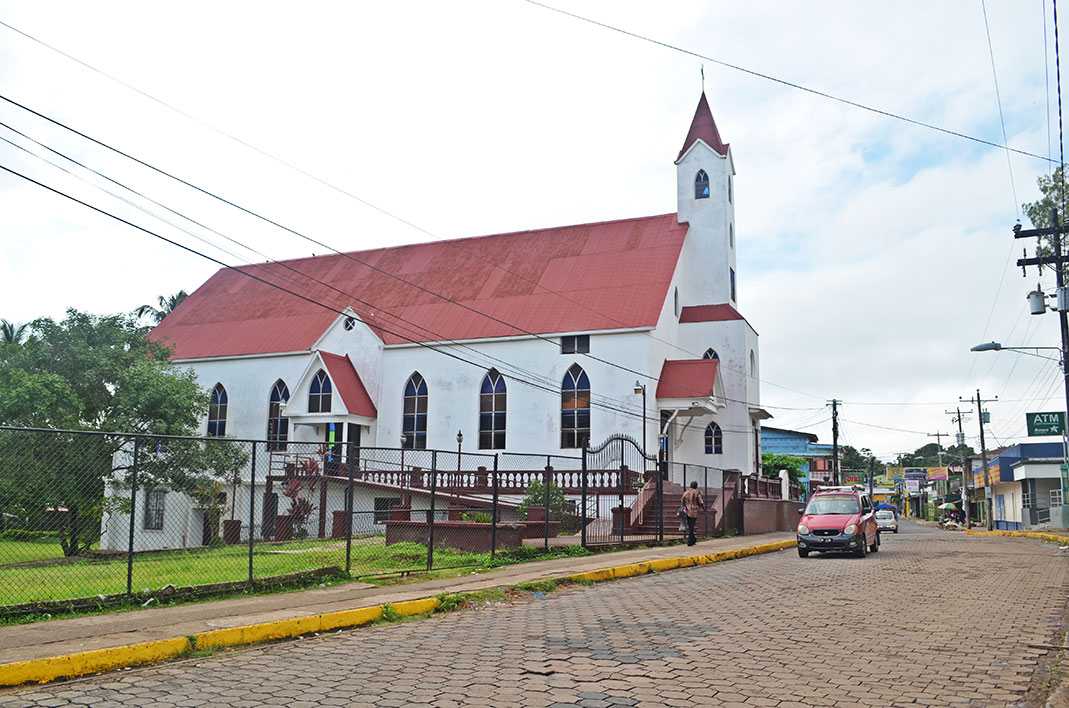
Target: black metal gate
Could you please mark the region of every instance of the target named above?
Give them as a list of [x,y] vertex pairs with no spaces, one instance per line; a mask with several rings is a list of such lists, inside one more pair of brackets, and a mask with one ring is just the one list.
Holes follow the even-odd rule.
[[616,544],[663,540],[666,522],[664,513],[662,476],[656,473],[657,467],[655,455],[647,456],[639,443],[628,435],[613,435],[596,447],[586,447],[583,452],[581,509],[582,545]]

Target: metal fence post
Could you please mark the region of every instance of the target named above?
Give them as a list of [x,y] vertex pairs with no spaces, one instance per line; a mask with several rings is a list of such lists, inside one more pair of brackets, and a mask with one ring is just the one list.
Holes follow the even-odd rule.
[[665,514],[664,507],[664,482],[660,467],[660,462],[658,462],[656,468],[655,476],[656,480],[656,489],[658,516],[658,541],[663,543],[664,539],[664,518]]
[[705,515],[704,532],[705,537],[709,537],[709,515],[711,512],[711,505],[709,497],[708,482],[708,467],[704,467],[704,482],[703,486],[704,490],[704,499],[706,503]]
[[140,438],[135,436],[131,477],[130,518],[128,540],[127,577],[127,594],[132,596],[132,573],[134,548],[133,550],[136,515],[136,496],[138,480],[137,479],[139,458]]
[[585,446],[582,452],[581,475],[581,516],[580,520],[581,526],[581,547],[587,548],[587,499],[588,493],[587,464],[587,450]]
[[255,500],[256,466],[258,443],[252,442],[251,467],[249,501],[249,541],[248,564],[248,581],[251,585],[253,579],[254,538]]
[[499,500],[498,459],[499,455],[495,452],[492,474],[492,493],[491,550],[491,558],[494,558],[496,553],[496,538],[499,508],[498,505]]
[[551,460],[547,457],[547,466],[544,468],[543,479],[545,489],[544,496],[544,552],[548,553],[549,543],[548,545],[550,518],[550,487],[553,469],[550,464]]
[[346,521],[346,572],[348,575],[351,571],[352,526],[354,510],[353,508],[354,484],[354,468],[356,460],[359,455],[359,448],[354,446],[353,442],[350,440],[348,452],[348,476],[345,503]]
[[437,461],[437,451],[432,451],[429,509],[427,513],[428,525],[427,571],[431,571],[433,565],[434,532],[436,491],[436,480],[438,472]]

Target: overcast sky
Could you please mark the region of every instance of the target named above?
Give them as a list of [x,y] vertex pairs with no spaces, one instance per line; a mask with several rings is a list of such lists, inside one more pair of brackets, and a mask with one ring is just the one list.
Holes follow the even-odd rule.
[[[889,459],[955,429],[947,412],[980,389],[992,414],[987,445],[1025,441],[1024,412],[1065,409],[1058,364],[1009,352],[975,354],[968,349],[981,340],[1040,347],[1058,345],[1057,315],[1029,316],[1024,296],[1039,283],[1052,292],[1053,277],[1023,276],[1013,262],[1030,242],[1011,239],[1020,204],[1037,198],[1036,180],[1048,163],[851,106],[694,56],[698,55],[996,144],[1004,144],[996,75],[1009,146],[1029,153],[1059,156],[1052,18],[1040,0],[991,0],[985,3],[995,72],[981,2],[772,2],[623,2],[613,0],[549,4],[679,49],[644,41],[518,0],[323,3],[217,2],[153,3],[0,2],[0,20],[86,65],[0,26],[0,94],[341,251],[675,212],[675,159],[702,91],[701,77],[723,139],[731,144],[736,167],[739,308],[760,334],[762,404],[776,417],[767,424],[810,431],[831,443],[829,399],[841,399],[841,441]],[[112,314],[202,284],[219,266],[0,172],[0,317],[17,322],[62,315],[67,307]],[[0,164],[232,264],[323,253],[324,248],[251,219],[2,101],[0,121],[259,252],[187,224],[203,242],[98,190],[122,191],[79,169],[73,177],[2,141],[45,151],[0,125]],[[977,416],[966,416],[965,435],[977,447]]]

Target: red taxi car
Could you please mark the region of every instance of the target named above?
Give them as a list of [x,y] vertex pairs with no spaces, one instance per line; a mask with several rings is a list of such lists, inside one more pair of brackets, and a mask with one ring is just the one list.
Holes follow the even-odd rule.
[[813,494],[806,507],[799,510],[802,515],[797,530],[797,549],[800,557],[805,558],[812,552],[844,552],[863,557],[869,552],[879,551],[880,538],[872,503],[862,489],[848,487],[824,488]]

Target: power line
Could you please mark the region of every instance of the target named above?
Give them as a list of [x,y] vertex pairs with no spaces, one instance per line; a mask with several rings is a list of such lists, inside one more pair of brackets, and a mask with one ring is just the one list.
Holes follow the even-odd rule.
[[[1004,141],[1008,146],[1008,140],[1004,116],[1001,101],[989,24],[986,9],[986,0],[981,0],[981,5],[985,28],[995,90]],[[1020,209],[1016,193],[1012,167],[1009,151],[1007,147],[1006,154],[1007,164],[1013,197],[1014,206],[1018,222],[1020,219]]]
[[824,92],[724,61],[659,40],[655,39],[533,0],[524,0],[530,4],[615,32],[719,65],[740,72],[830,100],[883,116],[952,136],[1042,160],[1049,160],[1042,156],[945,128]]

